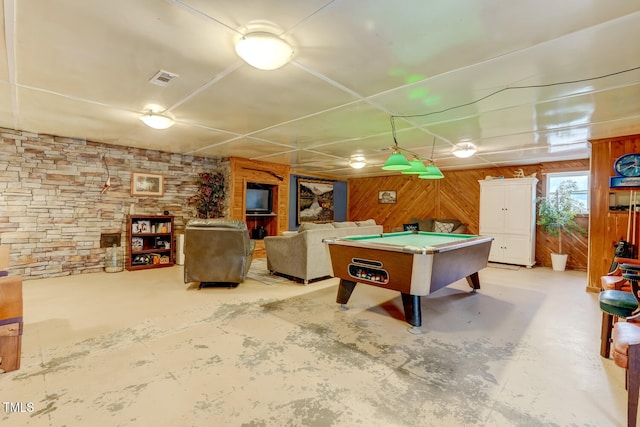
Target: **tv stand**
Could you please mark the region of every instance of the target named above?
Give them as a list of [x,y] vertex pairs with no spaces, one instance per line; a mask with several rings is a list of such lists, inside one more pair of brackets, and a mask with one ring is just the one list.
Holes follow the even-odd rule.
[[[265,212],[245,211],[245,221],[250,234],[257,228],[264,228],[268,236],[278,235],[277,213],[264,211]],[[270,207],[277,206],[278,200],[278,189],[276,185],[266,184],[262,183],[248,182],[246,185],[247,189],[255,188],[268,189],[271,199],[269,202]]]

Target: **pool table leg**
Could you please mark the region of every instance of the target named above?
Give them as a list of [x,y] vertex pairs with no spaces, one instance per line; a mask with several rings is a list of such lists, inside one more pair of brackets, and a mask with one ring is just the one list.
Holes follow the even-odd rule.
[[405,320],[413,327],[409,330],[415,333],[419,333],[419,328],[422,323],[421,317],[421,313],[420,296],[405,293],[401,293],[405,314]]
[[340,282],[337,296],[336,301],[337,303],[341,304],[341,309],[346,310],[346,306],[345,305],[348,301],[356,285],[356,282],[343,279],[341,279]]
[[469,285],[472,289],[472,292],[475,293],[477,289],[480,289],[480,284],[478,271],[466,277],[467,281]]

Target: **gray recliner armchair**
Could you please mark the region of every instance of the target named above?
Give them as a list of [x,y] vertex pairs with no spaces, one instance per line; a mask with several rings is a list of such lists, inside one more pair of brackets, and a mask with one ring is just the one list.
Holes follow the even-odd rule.
[[250,239],[246,224],[241,220],[219,219],[193,219],[188,222],[185,228],[184,265],[184,283],[200,282],[199,288],[213,284],[227,284],[231,286],[244,282],[252,261],[256,241]]

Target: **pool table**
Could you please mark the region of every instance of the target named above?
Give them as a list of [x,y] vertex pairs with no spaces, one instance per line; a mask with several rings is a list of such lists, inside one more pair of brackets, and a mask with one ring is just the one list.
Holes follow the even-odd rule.
[[465,277],[474,293],[480,286],[478,271],[487,266],[489,253],[493,238],[471,235],[434,233],[414,231],[361,236],[355,236],[324,240],[328,244],[334,277],[341,278],[337,296],[337,301],[344,309],[357,283],[361,283],[399,291],[402,297],[406,321],[411,325],[410,332],[419,333],[422,322],[421,315],[420,298]]

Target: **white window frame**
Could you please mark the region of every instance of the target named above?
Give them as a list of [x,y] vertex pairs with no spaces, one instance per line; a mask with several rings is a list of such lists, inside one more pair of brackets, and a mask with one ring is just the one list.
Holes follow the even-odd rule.
[[587,171],[580,171],[554,172],[546,174],[546,187],[545,191],[546,195],[551,194],[550,187],[551,178],[557,179],[560,178],[564,178],[569,179],[574,176],[586,176],[587,180],[587,186],[586,190],[577,192],[586,195],[586,202],[585,211],[579,214],[589,214],[590,204],[590,173],[587,169]]

